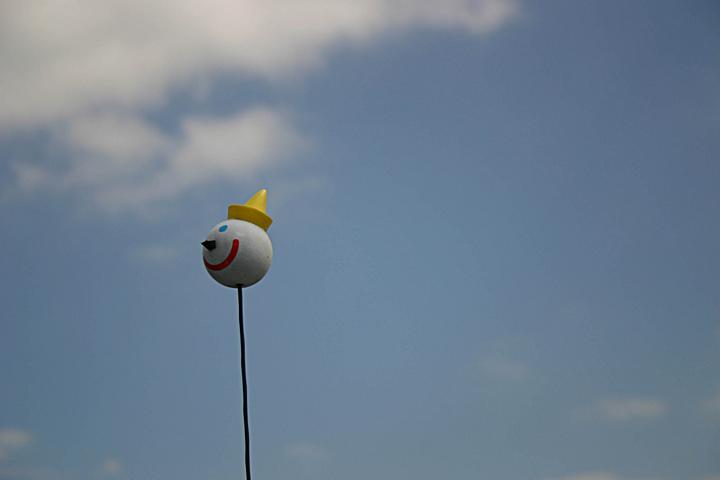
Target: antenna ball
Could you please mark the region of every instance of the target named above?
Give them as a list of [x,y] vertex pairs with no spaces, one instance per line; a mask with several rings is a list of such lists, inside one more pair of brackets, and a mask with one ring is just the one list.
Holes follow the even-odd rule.
[[202,252],[204,264],[211,277],[219,283],[230,288],[248,287],[260,281],[267,273],[271,265],[273,252],[270,239],[266,231],[254,224],[246,221],[234,219],[229,219],[219,223],[212,228],[206,239],[202,244]]

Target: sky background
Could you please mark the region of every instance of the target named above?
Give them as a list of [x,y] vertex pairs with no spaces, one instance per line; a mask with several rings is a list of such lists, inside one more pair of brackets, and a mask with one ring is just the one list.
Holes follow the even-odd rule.
[[713,1],[560,1],[466,0],[166,1],[29,2],[6,0],[0,6],[0,206],[3,245],[0,263],[0,480],[234,480],[243,476],[236,294],[212,281],[202,266],[200,240],[225,216],[227,204],[245,201],[260,187],[268,187],[275,260],[266,280],[245,292],[253,471],[258,480],[472,479],[503,480],[719,480],[720,461],[720,4]]

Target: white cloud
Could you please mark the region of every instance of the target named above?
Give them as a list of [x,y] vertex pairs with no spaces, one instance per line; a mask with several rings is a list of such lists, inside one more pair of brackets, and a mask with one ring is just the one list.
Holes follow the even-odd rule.
[[19,429],[5,428],[0,430],[0,461],[4,460],[17,451],[30,445],[32,441],[32,436],[29,432]]
[[273,80],[282,79],[321,64],[328,52],[338,45],[368,42],[387,32],[417,27],[461,29],[473,33],[491,32],[507,22],[518,10],[517,0],[298,0],[290,2],[279,0],[153,0],[43,1],[5,0],[0,8],[0,29],[3,33],[0,52],[0,126],[11,128],[39,125],[49,121],[82,115],[102,109],[127,110],[162,103],[172,88],[181,88],[206,81],[210,74],[230,71]]
[[316,444],[304,442],[300,442],[289,445],[285,448],[285,456],[291,459],[303,463],[313,463],[324,462],[330,459],[330,454],[328,450],[321,446]]
[[593,410],[608,420],[617,421],[621,421],[639,419],[647,419],[659,417],[665,414],[667,410],[666,404],[660,400],[651,398],[631,397],[626,398],[613,398],[600,400],[594,407]]
[[265,167],[270,163],[280,161],[295,151],[303,148],[306,142],[302,136],[294,130],[286,116],[279,112],[263,108],[257,108],[228,119],[196,118],[187,120],[183,125],[184,137],[182,142],[172,158],[169,171],[170,188],[182,188],[186,185],[222,178],[246,177]]
[[118,460],[113,458],[110,458],[105,460],[101,466],[100,472],[104,476],[117,476],[123,472],[123,466]]
[[164,151],[168,146],[168,142],[164,135],[146,122],[137,117],[130,115],[108,114],[102,114],[77,118],[68,124],[68,128],[65,134],[67,143],[80,155],[105,158],[113,160],[121,160],[123,164],[134,161],[141,161]]
[[309,142],[296,129],[286,111],[272,107],[247,108],[222,118],[187,114],[175,135],[162,130],[146,119],[149,108],[162,108],[171,92],[190,93],[208,91],[216,75],[229,73],[272,83],[285,82],[319,66],[338,46],[358,46],[381,39],[385,34],[421,28],[462,30],[474,35],[492,32],[509,21],[519,11],[518,0],[219,0],[199,2],[192,0],[99,0],[91,2],[76,0],[6,0],[0,4],[0,136],[39,128],[52,133],[55,158],[13,159],[11,185],[5,184],[4,197],[27,192],[55,193],[70,192],[81,197],[84,203],[107,210],[124,209],[145,212],[149,203],[168,202],[191,189],[221,180],[246,181],[264,171],[282,168],[284,160]]
[[[133,182],[137,180],[137,175],[151,171],[155,163],[172,154],[173,140],[139,117],[127,114],[99,114],[90,116],[85,116],[72,119],[54,132],[55,148],[67,152],[71,159],[70,164],[54,170],[48,166],[42,174],[42,167],[22,165],[16,167],[19,177],[29,179],[21,185],[27,188],[47,188],[60,189],[92,187],[105,189],[112,186],[113,182]],[[24,173],[17,168],[25,168]]]
[[486,375],[497,379],[515,381],[519,381],[526,380],[530,375],[530,368],[524,363],[503,357],[494,356],[486,358],[480,361],[479,366],[482,373]]
[[95,206],[107,210],[143,208],[154,202],[171,199],[186,191],[218,180],[233,181],[246,180],[265,170],[276,167],[292,154],[305,148],[308,142],[294,127],[285,113],[265,107],[255,107],[225,118],[189,117],[183,122],[181,134],[175,137],[163,133],[139,118],[126,115],[79,118],[56,133],[58,147],[73,152],[70,163],[59,167],[19,164],[14,167],[18,182],[17,188],[22,192],[55,191],[84,192]]

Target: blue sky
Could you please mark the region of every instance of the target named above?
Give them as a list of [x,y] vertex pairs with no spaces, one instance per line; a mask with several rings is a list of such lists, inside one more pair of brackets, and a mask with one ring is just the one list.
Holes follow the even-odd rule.
[[717,480],[720,476],[720,254],[720,56],[720,7],[711,1],[415,1],[218,2],[7,2],[0,23],[5,39],[0,47],[0,209],[3,243],[0,284],[0,479],[78,479],[230,480],[242,475],[242,435],[235,294],[213,282],[202,267],[199,243],[232,204],[267,186],[275,257],[266,280],[245,292],[254,478],[262,479]]

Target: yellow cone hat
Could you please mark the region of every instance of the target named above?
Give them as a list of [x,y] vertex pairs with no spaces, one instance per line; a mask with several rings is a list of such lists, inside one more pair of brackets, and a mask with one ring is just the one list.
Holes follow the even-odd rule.
[[266,211],[267,205],[267,189],[261,189],[254,195],[243,205],[233,204],[228,207],[228,219],[236,219],[246,221],[254,224],[267,231],[273,221],[271,217],[267,215]]

